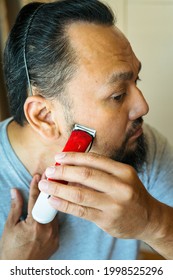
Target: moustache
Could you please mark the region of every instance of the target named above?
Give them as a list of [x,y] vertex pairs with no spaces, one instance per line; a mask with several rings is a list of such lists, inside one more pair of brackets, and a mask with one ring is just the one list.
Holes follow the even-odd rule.
[[143,122],[143,118],[141,117],[139,118],[132,123],[131,127],[127,133],[126,137],[126,141],[128,141],[129,138],[134,135],[137,130],[142,126]]

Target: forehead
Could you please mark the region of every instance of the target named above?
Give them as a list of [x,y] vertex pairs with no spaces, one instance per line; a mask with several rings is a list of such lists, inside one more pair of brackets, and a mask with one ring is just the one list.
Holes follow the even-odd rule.
[[118,70],[123,71],[133,71],[132,67],[133,68],[138,68],[138,61],[134,54],[130,45],[127,39],[117,27],[113,26],[107,26],[96,24],[91,23],[77,22],[79,23],[74,23],[69,26],[68,31],[69,36],[71,44],[73,48],[76,52],[79,62],[80,66],[86,68],[84,69],[95,72],[99,69],[107,73],[113,70],[114,67],[114,71]]

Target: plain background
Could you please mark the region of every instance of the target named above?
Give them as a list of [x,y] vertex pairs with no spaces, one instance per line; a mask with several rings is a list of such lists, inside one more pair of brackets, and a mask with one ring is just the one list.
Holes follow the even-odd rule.
[[125,34],[129,40],[136,55],[142,63],[142,70],[140,76],[142,80],[138,85],[142,91],[144,96],[149,104],[150,110],[148,115],[143,119],[148,123],[153,126],[169,139],[170,142],[173,146],[173,127],[172,123],[173,117],[173,0],[107,0],[102,2],[108,3],[112,8],[117,16],[117,25]]

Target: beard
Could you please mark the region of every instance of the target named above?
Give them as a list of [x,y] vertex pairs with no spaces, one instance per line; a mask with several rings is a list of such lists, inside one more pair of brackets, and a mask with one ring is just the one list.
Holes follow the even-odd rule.
[[135,146],[133,149],[129,149],[127,148],[129,139],[133,134],[134,129],[138,127],[138,125],[142,124],[143,120],[144,119],[140,118],[133,122],[131,130],[128,132],[126,137],[125,140],[121,146],[114,154],[110,156],[110,158],[116,161],[130,165],[135,169],[138,173],[142,171],[143,165],[145,161],[146,163],[147,151],[147,142],[145,137],[143,133],[140,137],[138,137],[135,143],[134,142]]
[[146,140],[144,135],[142,134],[136,141],[136,146],[134,150],[129,150],[125,152],[124,153],[124,148],[122,147],[117,151],[116,155],[111,157],[112,159],[132,166],[138,173],[142,171],[142,169],[144,162],[146,162],[147,149],[147,145]]
[[[123,143],[120,148],[111,151],[107,153],[102,153],[113,160],[126,164],[131,165],[138,173],[142,171],[143,165],[145,161],[146,163],[147,151],[147,142],[145,138],[144,134],[137,138],[133,149],[129,149],[127,148],[129,139],[133,134],[135,129],[140,125],[142,125],[143,121],[142,117],[140,117],[132,123],[132,127],[131,128],[128,132]],[[75,123],[72,116],[70,108],[69,110],[64,110],[66,122],[67,122],[67,129],[69,136],[75,124]],[[110,150],[108,146],[107,151]]]

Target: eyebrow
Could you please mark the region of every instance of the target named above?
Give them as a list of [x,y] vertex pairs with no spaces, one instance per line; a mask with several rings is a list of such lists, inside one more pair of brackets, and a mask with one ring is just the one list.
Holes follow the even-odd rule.
[[[133,78],[134,74],[132,71],[129,71],[127,72],[113,73],[109,79],[108,82],[108,84],[110,84],[120,81],[124,81],[131,80]],[[143,64],[139,63],[138,72],[139,73],[142,67],[142,65]]]

